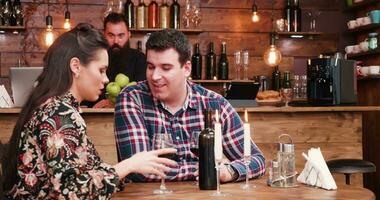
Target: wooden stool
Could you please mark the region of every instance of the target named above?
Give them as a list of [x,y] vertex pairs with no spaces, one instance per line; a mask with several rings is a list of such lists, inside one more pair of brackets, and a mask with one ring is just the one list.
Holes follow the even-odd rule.
[[336,159],[338,160],[333,160],[327,161],[327,165],[331,173],[343,173],[345,176],[347,186],[348,185],[350,185],[350,175],[354,173],[369,173],[376,172],[376,166],[371,162],[359,159]]

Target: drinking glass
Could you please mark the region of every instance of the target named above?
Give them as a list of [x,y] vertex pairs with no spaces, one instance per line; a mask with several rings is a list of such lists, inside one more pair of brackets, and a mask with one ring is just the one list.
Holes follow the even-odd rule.
[[240,80],[240,70],[242,63],[242,59],[241,52],[240,50],[236,50],[234,53],[234,57],[235,67],[236,74],[235,78],[236,80]]
[[182,22],[185,28],[190,28],[190,23],[192,19],[192,12],[190,0],[186,0],[185,6],[185,10],[183,15],[182,18]]
[[196,5],[193,5],[192,8],[192,15],[191,20],[194,26],[194,28],[197,28],[199,25],[201,21],[201,16],[200,7]]
[[108,0],[107,2],[107,6],[105,12],[104,11],[103,16],[105,19],[108,15],[109,14],[112,12],[113,12],[114,2],[113,0]]
[[[198,152],[199,146],[199,137],[200,131],[194,131],[191,133],[190,146],[190,150],[193,154],[199,158],[199,150]],[[199,185],[198,181],[196,181],[196,185]]]
[[242,52],[243,56],[243,64],[244,74],[244,78],[242,79],[247,80],[248,80],[248,74],[249,58],[249,54],[248,50],[245,50]]
[[[166,133],[159,133],[155,134],[153,139],[154,149],[173,148],[175,148],[171,135]],[[165,182],[165,178],[162,178],[160,188],[153,191],[153,194],[163,195],[164,194],[169,194],[173,192],[173,191],[166,188]],[[166,155],[162,155],[159,157],[164,157],[169,159],[173,159],[175,155],[176,154],[164,154]]]
[[220,188],[220,170],[222,163],[222,159],[219,160],[215,159],[215,166],[217,174],[217,191],[216,191],[212,193],[211,192],[211,196],[218,197],[223,197],[227,196],[227,194],[221,191]]
[[279,91],[281,92],[281,96],[285,99],[285,107],[288,107],[288,104],[292,98],[293,94],[293,89],[291,88],[283,88]]

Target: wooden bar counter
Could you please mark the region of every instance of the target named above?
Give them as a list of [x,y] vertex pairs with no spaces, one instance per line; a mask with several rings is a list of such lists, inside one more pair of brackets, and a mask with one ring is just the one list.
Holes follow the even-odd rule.
[[[325,159],[326,160],[342,158],[363,158],[362,143],[362,112],[373,111],[380,111],[380,106],[340,106],[336,107],[253,107],[247,108],[249,115],[248,117],[251,124],[251,130],[252,138],[263,152],[266,159],[268,161],[276,158],[278,136],[284,132],[291,135],[295,144],[296,154],[296,169],[299,173],[303,169],[305,162],[301,155],[302,152],[305,152],[312,147],[320,147]],[[114,109],[83,109],[82,115],[86,121],[88,133],[95,144],[100,156],[108,163],[113,164],[117,162],[117,158],[115,146],[114,129]],[[7,142],[10,136],[20,109],[0,109],[0,139],[3,143]],[[351,180],[352,184],[358,186],[362,186],[362,178],[361,174],[354,174]],[[337,183],[344,182],[344,176],[336,173],[334,177]],[[235,108],[243,118],[245,108]]]
[[148,199],[183,200],[183,199],[190,200],[207,200],[212,199],[235,200],[235,199],[248,200],[256,199],[261,200],[270,200],[274,199],[279,200],[309,200],[313,199],[334,200],[375,200],[375,196],[370,190],[360,187],[343,185],[338,187],[338,189],[334,191],[328,191],[323,189],[311,187],[301,184],[294,188],[271,188],[265,184],[265,177],[257,180],[251,180],[249,184],[255,184],[256,187],[248,191],[242,190],[240,187],[243,183],[230,183],[221,185],[221,191],[229,195],[225,197],[214,197],[210,196],[214,191],[199,190],[198,186],[194,185],[194,182],[170,182],[166,184],[169,189],[173,190],[173,194],[159,196],[152,194],[153,190],[158,189],[160,183],[134,183],[128,184],[124,190],[115,194],[112,199],[115,200],[120,200],[137,199],[141,200]]

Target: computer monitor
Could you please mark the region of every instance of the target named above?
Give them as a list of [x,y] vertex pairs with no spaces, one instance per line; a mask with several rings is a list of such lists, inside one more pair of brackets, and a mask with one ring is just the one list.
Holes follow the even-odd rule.
[[11,86],[14,104],[15,107],[22,107],[25,103],[30,94],[34,87],[35,83],[36,80],[41,73],[43,68],[44,67],[12,67],[11,69],[10,67],[10,72]]

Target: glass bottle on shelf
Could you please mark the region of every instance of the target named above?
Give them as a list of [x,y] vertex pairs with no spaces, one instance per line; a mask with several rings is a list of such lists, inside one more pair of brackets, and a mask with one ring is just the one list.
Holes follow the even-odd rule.
[[146,25],[147,20],[146,17],[147,15],[146,10],[147,8],[144,2],[144,0],[140,0],[140,2],[137,7],[137,18],[136,27],[139,29],[147,28],[147,23]]
[[179,29],[180,29],[180,6],[178,2],[178,0],[174,0],[173,4],[170,7],[170,28]]
[[206,56],[206,79],[211,80],[215,80],[217,79],[216,74],[216,54],[214,52],[214,44],[212,41],[209,46],[209,52]]
[[277,65],[274,69],[274,71],[272,73],[272,89],[276,91],[279,91],[281,87],[281,73],[278,66]]
[[190,28],[191,20],[192,16],[191,5],[190,0],[186,0],[184,13],[182,17],[183,24],[182,22],[183,27],[187,29],[188,28]]
[[17,26],[23,26],[24,24],[24,14],[21,4],[20,0],[15,0],[13,5],[14,5],[13,11],[15,15],[16,25]]
[[293,31],[296,32],[301,32],[301,10],[299,5],[299,1],[301,0],[294,0],[293,13]]
[[135,20],[134,5],[132,1],[133,0],[127,0],[124,5],[124,15],[128,23],[128,28],[130,29],[135,27]]
[[192,56],[192,61],[191,59],[192,65],[192,79],[197,80],[202,79],[202,57],[200,53],[199,44],[200,43],[196,43],[195,46],[195,50],[193,55]]
[[160,28],[169,28],[170,17],[169,6],[167,3],[167,0],[163,0],[163,2],[160,7],[159,13],[160,17]]
[[142,48],[142,42],[143,41],[139,40],[137,42],[137,50],[142,53],[143,53]]
[[226,42],[222,42],[222,52],[219,59],[218,68],[218,79],[223,80],[228,80],[229,66],[227,55],[226,48]]
[[3,18],[2,25],[7,26],[11,25],[12,9],[12,4],[10,0],[5,0],[5,3],[3,0],[3,8],[2,12]]
[[290,72],[288,71],[286,71],[284,72],[282,88],[291,88]]
[[159,27],[158,20],[158,5],[156,1],[157,0],[152,0],[148,7],[148,28],[157,28]]
[[285,24],[285,31],[291,32],[292,30],[292,20],[293,22],[292,15],[292,9],[293,9],[291,4],[291,0],[287,0],[287,2],[284,13],[284,17],[286,21]]

